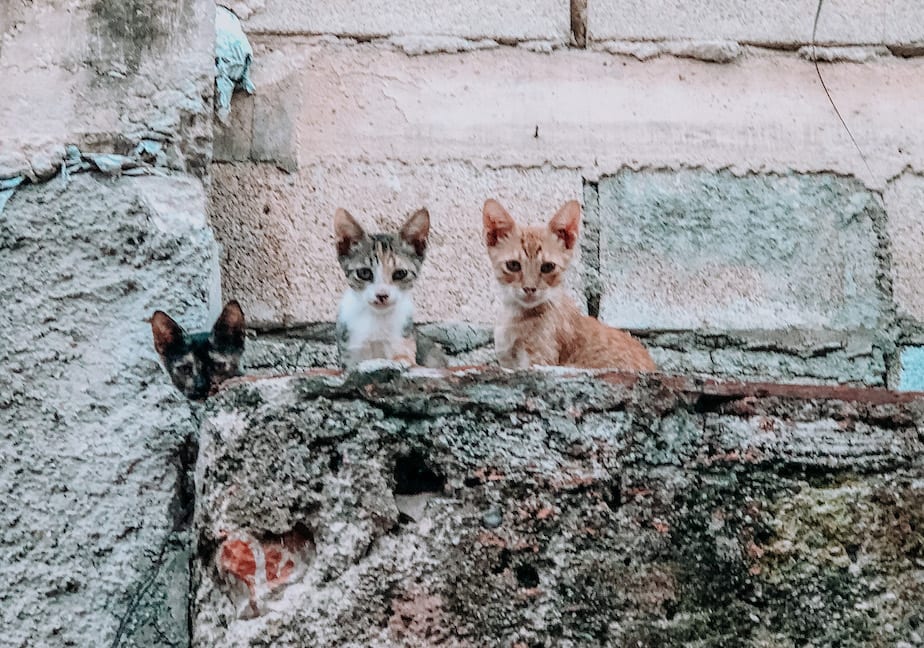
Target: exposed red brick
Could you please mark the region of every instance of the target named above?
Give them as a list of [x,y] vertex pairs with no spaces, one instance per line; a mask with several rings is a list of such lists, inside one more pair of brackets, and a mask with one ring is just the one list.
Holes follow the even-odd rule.
[[222,544],[220,554],[220,562],[221,568],[245,583],[253,584],[256,568],[256,560],[250,544],[241,539],[229,539]]

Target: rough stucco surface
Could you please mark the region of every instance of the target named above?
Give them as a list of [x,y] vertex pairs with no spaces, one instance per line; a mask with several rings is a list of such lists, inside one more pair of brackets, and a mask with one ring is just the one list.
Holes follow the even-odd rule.
[[922,404],[908,395],[851,389],[703,383],[654,376],[639,379],[624,375],[483,371],[401,373],[391,365],[378,365],[345,377],[325,374],[242,382],[210,401],[201,432],[196,478],[197,582],[193,636],[195,646],[659,646],[695,642],[707,645],[914,645],[924,631],[924,572],[922,568]]
[[3,71],[3,82],[0,86],[0,178],[22,173],[43,179],[54,173],[54,163],[63,159],[65,144],[76,144],[89,151],[126,154],[143,138],[163,143],[169,167],[204,175],[211,156],[211,102],[213,83],[214,3],[210,0],[151,1],[133,0],[45,0],[33,3],[10,2],[5,11],[6,24],[0,24],[0,67]]
[[[588,0],[588,37],[598,40],[615,39],[640,40],[676,39],[723,39],[777,46],[810,43],[818,1],[814,0],[708,0],[696,2],[677,0]],[[821,44],[875,44],[896,45],[919,44],[924,40],[924,10],[916,0],[829,0],[823,3],[816,41]]]
[[147,317],[158,307],[195,326],[207,321],[209,301],[216,302],[217,249],[205,219],[205,194],[198,180],[180,177],[111,180],[86,174],[73,177],[66,187],[60,180],[19,189],[7,204],[0,221],[0,388],[0,492],[5,503],[0,514],[0,567],[3,643],[8,646],[185,646],[187,623],[189,497],[185,472],[196,424],[190,408],[162,373],[153,350]]
[[238,3],[244,9],[245,29],[254,33],[318,34],[325,33],[350,36],[423,35],[455,36],[465,38],[507,40],[544,40],[567,42],[570,30],[570,10],[568,0],[498,0],[488,3],[456,2],[452,0],[373,0],[342,0],[335,2],[320,0],[243,0]]
[[874,329],[879,326],[885,296],[876,280],[879,273],[875,224],[886,219],[881,201],[858,182],[828,175],[735,177],[729,173],[682,172],[624,173],[598,182],[598,217],[600,229],[601,319],[638,328],[722,329],[726,328],[828,330]]

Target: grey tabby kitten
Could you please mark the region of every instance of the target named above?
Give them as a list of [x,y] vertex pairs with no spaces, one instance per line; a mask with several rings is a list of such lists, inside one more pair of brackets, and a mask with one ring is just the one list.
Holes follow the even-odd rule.
[[334,217],[337,257],[349,285],[342,298],[337,318],[336,333],[341,365],[348,369],[367,359],[386,359],[415,364],[417,352],[413,320],[414,309],[411,291],[420,273],[427,248],[430,223],[428,210],[421,209],[412,214],[396,233],[368,234],[346,210],[338,209]]

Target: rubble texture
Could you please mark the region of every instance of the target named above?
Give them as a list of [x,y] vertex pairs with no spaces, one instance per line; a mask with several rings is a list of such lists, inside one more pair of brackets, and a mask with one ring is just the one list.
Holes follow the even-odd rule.
[[379,364],[345,377],[328,373],[240,382],[210,401],[201,432],[196,478],[197,574],[193,646],[513,646],[816,645],[915,645],[924,631],[924,571],[921,402],[896,393],[835,388],[730,384],[600,373],[471,371],[402,373],[394,365]]
[[70,181],[18,188],[0,218],[0,379],[0,490],[6,503],[0,519],[0,573],[4,646],[167,646],[186,645],[190,547],[188,543],[191,503],[186,470],[194,458],[196,420],[189,406],[166,379],[155,356],[147,317],[157,308],[165,309],[193,328],[207,321],[209,305],[216,303],[217,249],[204,217],[205,192],[197,180],[181,177],[107,179],[83,173]]

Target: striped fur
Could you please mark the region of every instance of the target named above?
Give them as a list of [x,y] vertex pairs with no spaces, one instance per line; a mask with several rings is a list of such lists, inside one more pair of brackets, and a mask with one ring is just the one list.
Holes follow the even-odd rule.
[[411,290],[419,276],[426,252],[429,229],[429,215],[426,209],[419,210],[410,216],[397,233],[367,234],[355,219],[343,209],[337,209],[334,220],[337,256],[349,286],[340,303],[337,321],[337,339],[341,365],[348,369],[365,360],[378,358],[403,361],[414,365],[416,352],[413,324],[413,305]]

